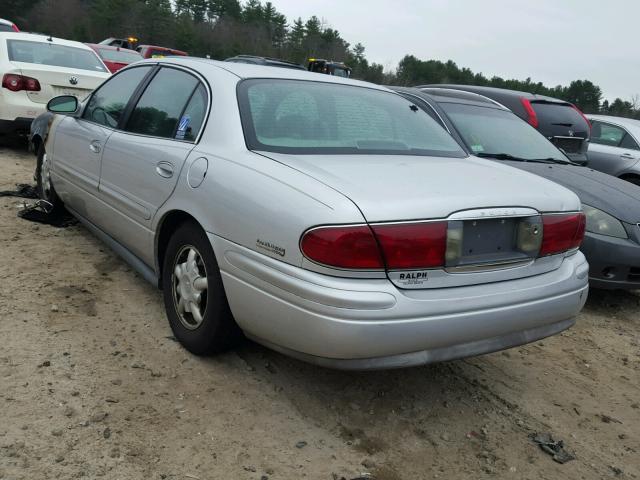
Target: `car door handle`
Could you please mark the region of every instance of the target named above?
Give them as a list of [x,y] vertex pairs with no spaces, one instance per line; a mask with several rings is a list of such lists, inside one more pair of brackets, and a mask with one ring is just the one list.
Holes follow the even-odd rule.
[[94,153],[99,153],[101,150],[101,143],[98,141],[92,141],[89,145],[89,150]]
[[174,168],[172,164],[168,162],[159,162],[156,167],[156,173],[161,176],[165,178],[170,178],[172,177],[174,172]]
[[622,156],[620,157],[627,159],[635,159],[634,155],[628,153],[624,153],[620,155]]

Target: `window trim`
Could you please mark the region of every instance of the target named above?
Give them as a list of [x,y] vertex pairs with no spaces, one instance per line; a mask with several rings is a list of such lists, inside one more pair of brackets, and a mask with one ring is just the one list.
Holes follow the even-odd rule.
[[[106,126],[85,118],[83,116],[90,99],[102,86],[97,89],[88,97],[80,117],[81,120],[121,133],[133,136],[138,136],[178,142],[196,145],[199,144],[207,125],[212,108],[212,90],[210,84],[203,76],[193,69],[169,63],[157,62],[152,63],[144,63],[133,66],[123,68],[110,77],[109,81],[116,76],[131,69],[152,66],[151,70],[148,73],[142,80],[131,96],[116,127],[112,127]],[[183,71],[195,77],[198,82],[196,85],[183,109],[183,112],[201,82],[204,86],[207,94],[207,98],[205,114],[201,128],[195,140],[184,140],[137,133],[125,130],[125,127],[134,108],[137,104],[147,87],[160,70],[162,68],[171,68]]]

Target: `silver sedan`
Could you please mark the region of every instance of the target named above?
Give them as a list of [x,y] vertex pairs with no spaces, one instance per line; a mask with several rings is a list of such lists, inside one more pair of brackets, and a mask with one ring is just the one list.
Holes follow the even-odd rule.
[[37,177],[42,196],[56,208],[65,207],[163,292],[167,315],[175,336],[193,354],[208,354],[228,348],[242,335],[294,357],[326,366],[357,369],[401,367],[485,353],[540,339],[572,326],[587,297],[588,264],[578,248],[585,230],[579,199],[568,190],[538,176],[466,155],[453,138],[422,110],[388,89],[361,82],[307,72],[186,58],[145,61],[119,71],[81,104],[73,97],[56,97],[48,106],[55,114],[48,137],[33,139],[38,147]]

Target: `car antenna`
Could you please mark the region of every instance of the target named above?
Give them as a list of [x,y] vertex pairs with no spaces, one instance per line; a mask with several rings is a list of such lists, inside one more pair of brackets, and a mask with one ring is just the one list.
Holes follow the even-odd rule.
[[47,39],[46,39],[47,41],[52,42],[53,40],[52,36],[53,35],[49,34]]

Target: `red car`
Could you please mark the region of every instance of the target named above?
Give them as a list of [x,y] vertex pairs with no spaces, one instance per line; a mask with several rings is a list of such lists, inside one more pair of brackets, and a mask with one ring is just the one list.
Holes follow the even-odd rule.
[[139,53],[133,50],[118,47],[99,44],[92,44],[88,43],[86,44],[95,51],[110,71],[112,74],[129,64],[142,60],[143,58]]
[[13,31],[18,32],[20,31],[18,27],[12,22],[8,20],[2,19],[0,17],[0,32],[5,31]]
[[145,58],[160,58],[172,56],[188,56],[187,52],[182,51],[165,47],[150,45],[140,45],[135,49]]

